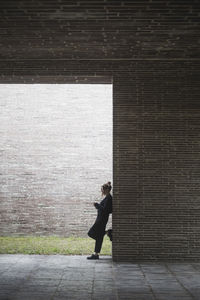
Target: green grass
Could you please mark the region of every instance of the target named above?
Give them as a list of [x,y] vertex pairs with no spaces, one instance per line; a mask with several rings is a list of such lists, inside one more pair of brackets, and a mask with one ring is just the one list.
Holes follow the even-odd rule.
[[[67,238],[63,238],[55,236],[50,236],[46,237],[40,236],[32,236],[14,237],[12,236],[8,237],[2,236],[4,237],[0,237],[0,254],[54,254],[77,255],[85,255],[93,253],[94,251],[95,240],[88,238],[82,238],[73,236]],[[111,249],[112,245],[108,237],[105,235],[102,248],[101,255],[111,255]]]

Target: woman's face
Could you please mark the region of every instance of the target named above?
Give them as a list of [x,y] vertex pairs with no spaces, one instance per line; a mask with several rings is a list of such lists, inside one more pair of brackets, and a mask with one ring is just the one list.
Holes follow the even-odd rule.
[[101,190],[102,194],[105,195],[109,192],[108,191],[103,189],[103,187],[102,185]]

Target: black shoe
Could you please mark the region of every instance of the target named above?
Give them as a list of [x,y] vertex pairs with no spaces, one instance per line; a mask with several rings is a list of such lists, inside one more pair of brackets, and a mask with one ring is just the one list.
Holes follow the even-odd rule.
[[106,233],[107,235],[110,239],[111,242],[112,240],[112,229],[109,229],[109,231],[108,229]]
[[92,254],[89,258],[88,256],[87,259],[99,259],[99,255]]

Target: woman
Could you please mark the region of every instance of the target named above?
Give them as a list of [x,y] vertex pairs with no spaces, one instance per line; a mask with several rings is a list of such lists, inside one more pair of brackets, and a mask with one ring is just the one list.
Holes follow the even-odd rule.
[[101,250],[102,245],[104,236],[106,232],[105,230],[107,222],[108,222],[109,214],[112,213],[112,197],[110,193],[111,189],[112,189],[111,184],[111,182],[108,182],[101,186],[102,197],[105,194],[105,198],[99,203],[95,202],[93,204],[98,211],[96,220],[94,224],[90,229],[88,232],[88,236],[96,240],[95,247],[95,253],[90,256],[86,258],[88,259],[99,259],[99,254]]

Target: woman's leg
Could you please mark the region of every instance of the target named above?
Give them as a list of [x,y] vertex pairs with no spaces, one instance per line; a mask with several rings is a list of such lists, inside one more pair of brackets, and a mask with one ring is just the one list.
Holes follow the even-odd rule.
[[86,258],[89,259],[99,259],[99,253],[100,253],[103,241],[104,235],[100,236],[100,237],[96,239],[95,246],[95,250],[94,254],[93,254],[89,257]]
[[104,236],[99,237],[97,240],[96,238],[95,249],[95,254],[99,254],[101,250],[102,245]]

